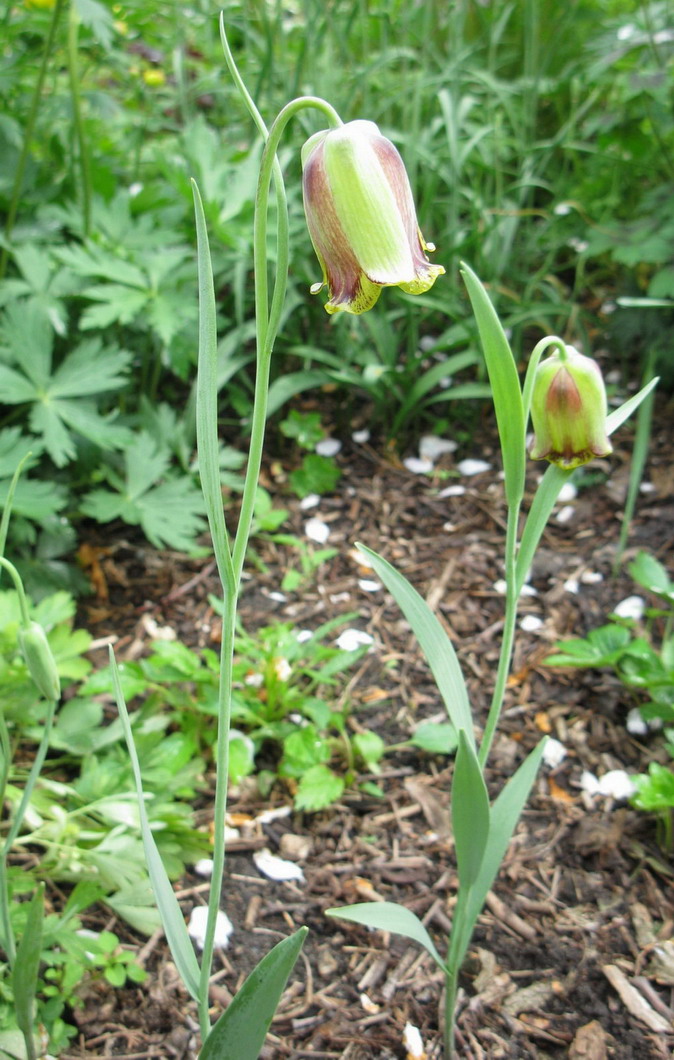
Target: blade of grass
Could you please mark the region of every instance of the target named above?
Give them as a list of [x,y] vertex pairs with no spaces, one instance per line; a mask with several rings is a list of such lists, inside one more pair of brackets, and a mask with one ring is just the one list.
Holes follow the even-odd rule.
[[114,654],[111,647],[109,652],[114,694],[122,723],[132,767],[137,797],[142,838],[150,879],[168,944],[179,973],[189,993],[195,1000],[199,1000],[199,984],[200,970],[178,901],[165,869],[151,829],[145,805],[140,765],[134,742],[132,729],[120,681]]

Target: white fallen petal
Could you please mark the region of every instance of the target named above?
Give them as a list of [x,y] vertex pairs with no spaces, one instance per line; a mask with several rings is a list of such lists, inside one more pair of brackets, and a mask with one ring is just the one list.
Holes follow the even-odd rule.
[[558,740],[550,737],[547,741],[543,750],[543,761],[549,768],[557,768],[566,757],[567,751],[563,744]]
[[563,588],[568,592],[574,594],[578,594],[580,588],[580,584],[578,579],[574,578],[568,578],[563,584]]
[[639,488],[641,493],[646,494],[652,493],[656,491],[656,486],[651,482],[647,481],[641,483]]
[[330,536],[330,527],[324,522],[317,518],[311,518],[305,525],[305,534],[311,540],[319,544],[325,544]]
[[450,485],[439,492],[438,496],[441,500],[448,497],[461,496],[466,494],[466,487],[462,485]]
[[581,775],[580,786],[583,791],[590,795],[594,795],[599,793],[599,782],[596,776],[592,773],[588,771],[583,771]]
[[408,457],[403,460],[403,464],[407,470],[414,474],[427,474],[433,470],[433,462],[426,458]]
[[643,717],[638,707],[630,709],[626,719],[626,728],[629,733],[636,736],[643,736],[647,735],[649,731],[649,727],[646,721]]
[[575,508],[571,505],[565,505],[556,513],[555,518],[556,522],[563,525],[569,522],[573,517],[575,513]]
[[327,437],[318,442],[315,447],[316,454],[326,457],[331,457],[336,455],[342,449],[342,442],[337,439],[331,437]]
[[577,497],[577,487],[571,482],[566,482],[564,484],[559,492],[557,500],[561,503],[567,503],[573,500]]
[[622,618],[638,621],[642,618],[645,610],[645,600],[639,596],[634,595],[626,598],[617,604],[613,613]]
[[588,585],[601,583],[603,580],[603,574],[592,570],[588,570],[581,573],[580,580],[583,584],[588,584]]
[[331,603],[335,604],[339,604],[351,600],[351,595],[348,591],[344,591],[339,593],[334,594],[330,594],[329,599]]
[[348,552],[350,558],[360,566],[369,570],[373,569],[372,565],[372,561],[369,556],[358,548],[354,548]]
[[286,595],[279,591],[273,591],[268,594],[269,599],[275,602],[283,603],[287,601]]
[[259,872],[271,879],[277,881],[288,881],[293,880],[304,881],[304,875],[302,870],[297,864],[275,856],[267,847],[253,853],[253,860]]
[[434,435],[426,435],[421,438],[419,446],[419,455],[421,459],[427,459],[431,461],[436,461],[442,455],[456,451],[458,443],[452,440],[444,439]]
[[456,466],[459,473],[467,477],[472,476],[491,470],[491,464],[482,460],[469,458],[462,461]]
[[259,824],[265,824],[270,823],[278,819],[284,818],[288,816],[292,813],[292,806],[288,805],[281,806],[262,811],[255,819]]
[[374,638],[369,634],[363,631],[357,629],[349,628],[341,633],[336,640],[336,645],[340,650],[347,651],[354,651],[363,646],[372,644]]
[[310,640],[313,636],[313,632],[308,629],[299,629],[295,634],[296,640],[300,643],[304,643]]
[[382,584],[376,581],[368,579],[359,579],[358,584],[360,589],[366,592],[376,592],[382,589]]
[[373,1015],[379,1012],[379,1006],[372,1001],[366,993],[360,993],[360,1002],[362,1007],[367,1014]]
[[426,1060],[427,1055],[425,1051],[421,1034],[418,1028],[409,1022],[404,1026],[403,1037],[403,1043],[407,1051],[407,1060]]
[[523,616],[520,622],[520,628],[526,632],[535,632],[543,626],[543,620],[537,616],[531,614]]
[[370,431],[367,429],[361,429],[363,430],[354,431],[352,434],[352,440],[357,444],[364,444],[368,442],[370,438]]
[[[188,933],[200,950],[204,948],[208,911],[207,906],[200,906],[193,907],[188,924]],[[219,910],[216,916],[216,921],[214,941],[216,947],[222,949],[226,948],[234,928],[228,917],[223,911]]]
[[210,878],[212,875],[214,862],[213,859],[207,858],[203,858],[195,863],[194,870],[196,874],[205,878]]
[[609,772],[599,779],[599,791],[602,795],[616,799],[627,799],[636,792],[636,784],[625,770],[616,769]]
[[321,499],[319,495],[314,493],[311,493],[302,498],[299,503],[300,509],[304,511],[309,510],[319,505]]

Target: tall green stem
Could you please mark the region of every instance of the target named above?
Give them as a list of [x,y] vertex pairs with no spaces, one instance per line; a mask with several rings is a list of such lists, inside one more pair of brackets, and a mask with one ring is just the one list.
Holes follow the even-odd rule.
[[[200,283],[200,344],[197,395],[197,441],[202,484],[223,593],[223,617],[220,668],[214,809],[213,871],[199,983],[199,1022],[203,1042],[210,1033],[209,1004],[209,981],[212,964],[217,914],[220,906],[225,859],[225,831],[229,761],[229,734],[231,721],[234,639],[240,580],[252,525],[261,462],[267,413],[270,361],[285,301],[289,254],[288,223],[285,191],[276,151],[287,122],[301,109],[312,106],[325,112],[332,125],[342,122],[327,102],[313,97],[301,97],[284,108],[268,133],[251,99],[242,88],[250,108],[266,139],[261,163],[255,205],[253,246],[254,258],[257,360],[255,391],[248,459],[238,526],[231,550],[223,511],[219,475],[217,405],[217,342],[214,288],[205,221],[199,193],[195,186]],[[270,306],[267,259],[267,216],[272,175],[275,179],[278,210],[276,276]],[[226,57],[233,63],[221,22]]]
[[[65,0],[56,0],[40,67],[26,124],[22,149],[19,158],[5,224],[5,235],[6,243],[10,241],[18,209],[27,163],[48,66],[54,42],[59,19]],[[10,249],[5,245],[0,253],[0,279],[4,278]]]
[[484,768],[491,746],[502,708],[513,649],[518,602],[519,598],[516,571],[517,547],[517,536],[520,505],[509,505],[506,531],[505,562],[506,598],[503,632],[496,679],[490,708],[478,756],[479,765]]
[[199,1000],[199,1018],[202,1041],[205,1042],[210,1032],[209,1003],[209,979],[211,974],[217,918],[222,892],[225,858],[225,831],[229,766],[229,735],[231,719],[234,639],[238,593],[232,586],[223,586],[224,597],[223,604],[220,667],[218,721],[218,734],[216,752],[216,783],[214,801],[214,829],[212,881],[209,896],[207,921],[200,973]]
[[455,1011],[458,983],[458,970],[447,972],[445,983],[444,1012],[443,1032],[444,1060],[452,1060],[454,1055],[455,1037]]
[[76,135],[81,184],[83,223],[83,233],[86,238],[90,233],[91,215],[91,186],[88,151],[81,108],[80,80],[78,66],[78,42],[79,18],[76,6],[72,4],[69,14],[68,37],[68,71],[74,123]]
[[[42,737],[24,788],[21,800],[0,853],[0,902],[5,949],[10,967],[14,964],[16,953],[16,947],[9,914],[9,894],[7,878],[7,859],[12,846],[20,830],[47,753],[53,720],[56,708],[56,700],[50,700],[48,704]],[[9,744],[5,722],[3,717],[0,727],[0,742],[4,758],[9,752]],[[8,764],[8,758],[2,767],[2,779],[6,783]],[[4,782],[0,797],[4,802]]]
[[[342,125],[341,120],[333,108],[325,101],[317,97],[306,96],[295,99],[280,111],[269,132],[261,160],[255,205],[253,245],[254,257],[257,358],[256,390],[251,429],[251,440],[240,516],[232,556],[237,582],[240,577],[253,518],[260,467],[267,411],[268,381],[271,356],[280,321],[285,297],[289,251],[287,227],[279,228],[277,276],[270,309],[269,302],[267,258],[267,222],[269,191],[277,148],[287,123],[302,109],[315,108],[325,113],[332,126]],[[278,220],[288,221],[284,211]]]

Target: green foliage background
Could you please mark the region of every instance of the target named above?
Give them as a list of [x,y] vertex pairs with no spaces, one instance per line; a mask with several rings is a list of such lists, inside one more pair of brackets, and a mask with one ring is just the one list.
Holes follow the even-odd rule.
[[[284,142],[281,155],[289,187],[292,258],[286,318],[275,354],[271,407],[275,415],[299,393],[329,385],[343,391],[344,418],[363,408],[382,437],[402,450],[421,428],[450,432],[471,426],[468,408],[487,393],[483,365],[458,273],[458,260],[468,260],[487,284],[517,353],[553,330],[590,352],[607,343],[625,371],[638,372],[641,358],[654,353],[665,376],[672,334],[674,138],[672,111],[674,45],[665,2],[516,0],[403,3],[398,0],[291,1],[224,3],[224,16],[238,65],[267,122],[297,93],[321,94],[347,119],[373,119],[400,148],[411,175],[423,230],[437,245],[448,275],[421,299],[387,293],[376,316],[328,318],[307,288],[319,276],[302,217],[298,147],[315,128],[311,117]],[[82,519],[138,525],[153,544],[192,552],[205,525],[203,503],[195,482],[193,381],[196,353],[196,269],[190,176],[199,183],[210,231],[219,313],[222,436],[230,446],[243,446],[252,399],[252,209],[261,144],[223,64],[216,10],[208,2],[111,4],[102,0],[57,0],[52,8],[24,0],[5,7],[0,54],[0,211],[5,218],[0,275],[0,502],[19,458],[31,449],[29,476],[17,493],[11,548],[42,593],[61,584]],[[223,456],[223,477],[235,489],[241,457],[230,447]],[[656,299],[665,305],[614,307],[620,296]]]

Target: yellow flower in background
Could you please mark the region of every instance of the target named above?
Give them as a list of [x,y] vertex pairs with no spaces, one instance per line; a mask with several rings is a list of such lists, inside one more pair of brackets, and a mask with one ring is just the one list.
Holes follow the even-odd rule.
[[142,76],[144,83],[151,87],[158,87],[164,85],[166,81],[166,77],[163,71],[155,68],[144,70]]
[[418,294],[428,291],[445,268],[430,263],[425,252],[435,250],[434,245],[425,242],[419,229],[410,183],[400,154],[372,121],[357,120],[339,127],[317,133],[306,142],[302,150],[304,204],[310,235],[323,272],[323,281],[313,285],[311,291],[316,293],[327,285],[330,297],[325,307],[330,314],[341,311],[359,314],[373,307],[383,287],[396,286],[409,293]]

